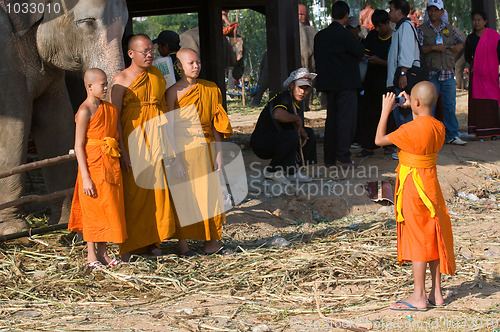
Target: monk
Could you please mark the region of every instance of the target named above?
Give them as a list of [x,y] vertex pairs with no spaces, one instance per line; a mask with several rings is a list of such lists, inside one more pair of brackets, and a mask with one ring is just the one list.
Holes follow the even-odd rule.
[[118,115],[116,107],[110,103],[102,100],[106,97],[108,84],[106,75],[101,69],[93,68],[87,70],[84,75],[84,82],[87,93],[87,98],[79,108],[76,117],[75,151],[79,167],[68,228],[70,231],[81,232],[87,244],[88,253],[87,257],[88,263],[87,267],[92,270],[103,269],[107,266],[119,265],[119,260],[110,258],[107,253],[106,242],[122,243],[127,237],[125,222],[122,178],[119,160],[120,155],[118,147],[118,131],[117,127]]
[[[202,129],[201,140],[208,142],[215,142],[215,159],[210,163],[210,153],[206,147],[200,152],[194,153],[194,150],[185,154],[186,172],[188,176],[201,170],[194,166],[202,164],[208,159],[211,170],[222,170],[222,159],[221,140],[232,135],[233,133],[228,117],[222,105],[222,98],[220,90],[215,83],[197,78],[201,69],[200,56],[192,49],[185,48],[177,51],[178,65],[183,74],[181,79],[166,91],[167,106],[169,110],[174,110],[191,105],[195,106]],[[222,225],[225,221],[225,215],[221,214],[214,217],[192,225],[178,228],[173,237],[179,239],[179,255],[184,256],[193,256],[197,254],[190,250],[186,240],[191,239],[206,240],[203,251],[207,254],[231,254],[230,250],[217,243],[221,238]],[[183,207],[176,206],[177,211]]]
[[111,97],[112,103],[116,105],[119,114],[120,148],[122,152],[121,162],[123,173],[125,211],[128,239],[120,245],[120,253],[124,261],[130,260],[131,255],[146,253],[157,255],[162,254],[158,247],[161,241],[172,236],[174,229],[174,213],[168,190],[162,189],[148,189],[140,187],[135,182],[130,162],[128,140],[130,133],[139,126],[143,126],[149,120],[158,116],[166,111],[166,106],[164,94],[166,83],[161,71],[152,65],[155,51],[152,42],[148,36],[141,34],[131,37],[128,44],[128,55],[131,59],[131,65],[115,76],[112,84]]
[[[437,100],[437,91],[432,83],[425,81],[417,84],[412,90],[409,97],[404,91],[400,94],[406,98],[403,107],[411,106],[414,119],[388,135],[386,133],[388,116],[395,107],[395,96],[392,92],[383,96],[382,112],[376,134],[375,143],[380,146],[393,144],[398,147],[399,164],[397,170],[395,205],[397,228],[397,257],[400,265],[404,262],[412,262],[414,281],[414,292],[409,298],[390,304],[390,310],[425,310],[429,306],[444,306],[444,301],[441,290],[441,273],[453,275],[456,268],[453,247],[453,238],[450,219],[438,180],[436,167],[437,155],[445,140],[445,126],[432,116],[432,109]],[[425,277],[427,263],[430,269],[432,284],[430,292],[426,297],[425,286]]]

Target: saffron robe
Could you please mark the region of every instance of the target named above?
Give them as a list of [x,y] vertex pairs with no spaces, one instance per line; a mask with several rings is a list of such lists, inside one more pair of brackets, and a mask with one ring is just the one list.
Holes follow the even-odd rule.
[[[128,172],[123,171],[125,214],[127,227],[128,239],[120,245],[120,254],[129,252],[140,253],[141,249],[153,244],[157,244],[163,240],[172,236],[175,222],[173,206],[167,189],[146,189],[138,186],[130,169]],[[131,132],[139,126],[143,127],[145,122],[156,117],[167,110],[164,94],[166,85],[165,80],[160,70],[151,65],[144,73],[138,75],[126,91],[123,98],[122,110],[120,119],[122,128],[123,140],[126,151],[129,152],[129,143],[128,138]]]
[[[431,116],[420,116],[388,135],[390,141],[400,149],[400,162],[397,169],[398,175],[396,186],[395,205],[397,225],[397,249],[398,261],[400,265],[404,262],[425,262],[440,259],[440,273],[454,274],[456,268],[453,247],[453,238],[450,219],[438,180],[435,162],[437,158],[437,153],[441,148],[445,139],[445,128],[443,124]],[[403,177],[405,183],[400,183]]]
[[[215,83],[201,79],[197,79],[197,84],[182,96],[175,104],[176,109],[192,105],[196,108],[199,122],[201,125],[203,133],[198,133],[195,127],[191,131],[193,142],[197,140],[202,140],[206,142],[216,142],[213,135],[212,126],[220,133],[223,138],[230,137],[233,133],[227,114],[222,105],[222,96],[220,91]],[[178,227],[172,238],[182,239],[221,240],[221,235],[222,225],[225,221],[225,216],[223,213],[212,218],[184,227],[179,227],[179,221],[176,222]],[[210,147],[206,147],[189,149],[183,155],[188,178],[198,178],[214,170],[213,165],[213,158],[211,154]],[[177,211],[183,207],[176,206]],[[208,165],[209,169],[204,165]]]
[[118,119],[118,113],[116,107],[110,103],[103,101],[89,122],[86,135],[87,141],[85,148],[89,173],[97,192],[98,197],[94,198],[83,193],[82,176],[79,168],[68,227],[69,231],[81,232],[85,241],[90,242],[107,242],[122,243],[127,237],[124,209],[122,176],[119,162],[118,137],[117,123]]

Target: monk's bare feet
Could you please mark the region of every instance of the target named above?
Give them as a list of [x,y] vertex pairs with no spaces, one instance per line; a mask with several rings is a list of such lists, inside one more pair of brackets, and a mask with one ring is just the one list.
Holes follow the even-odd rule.
[[205,244],[203,251],[207,254],[212,254],[218,252],[221,248],[222,247],[218,242],[217,240],[209,240],[211,241],[206,241]]
[[184,257],[190,257],[197,256],[197,254],[190,249],[186,240],[179,240],[178,245],[178,250],[179,256]]
[[429,304],[436,306],[442,306],[444,303],[445,302],[441,292],[439,291],[435,291],[431,289],[431,290],[428,296],[428,300]]
[[162,252],[160,248],[154,247],[155,248],[151,248],[150,253],[153,256],[161,256],[162,254]]
[[100,257],[98,257],[98,259],[102,264],[107,265],[113,261],[113,259],[107,255],[107,253],[105,254]]
[[426,309],[427,307],[427,302],[425,296],[420,296],[418,297],[414,294],[408,298],[405,299],[398,302],[392,303],[391,303],[389,307],[391,309],[399,310],[404,309],[411,309],[412,308],[405,304],[406,303],[411,305],[417,309]]
[[130,262],[131,256],[132,256],[131,252],[127,252],[127,253],[121,255],[121,258],[123,262]]

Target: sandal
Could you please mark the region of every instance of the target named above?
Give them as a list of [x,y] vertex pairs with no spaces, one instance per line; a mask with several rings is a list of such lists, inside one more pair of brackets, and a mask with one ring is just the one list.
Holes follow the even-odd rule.
[[122,263],[121,262],[121,261],[115,258],[114,258],[106,265],[111,266],[116,266]]
[[97,271],[106,269],[106,267],[99,261],[92,261],[94,262],[90,262],[87,264],[87,268],[91,271]]
[[180,258],[181,257],[185,257],[187,258],[190,257],[195,257],[199,255],[195,252],[191,250],[189,250],[187,251],[182,254],[179,253]]
[[234,254],[234,251],[230,249],[225,247],[226,246],[221,246],[216,252],[210,253],[206,253],[204,254],[209,256],[212,255],[221,255],[223,256],[230,255]]

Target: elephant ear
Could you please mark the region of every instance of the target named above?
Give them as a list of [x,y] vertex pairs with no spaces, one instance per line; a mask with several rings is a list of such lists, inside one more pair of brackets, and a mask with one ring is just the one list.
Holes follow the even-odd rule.
[[46,8],[46,1],[42,0],[32,0],[28,1],[24,0],[0,0],[0,6],[9,18],[13,31],[16,35],[21,36],[25,34],[29,30],[43,19]]

